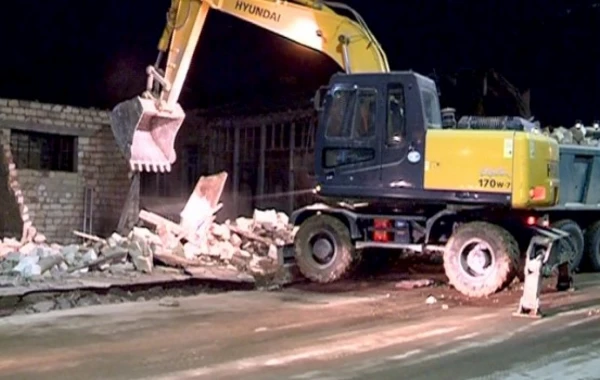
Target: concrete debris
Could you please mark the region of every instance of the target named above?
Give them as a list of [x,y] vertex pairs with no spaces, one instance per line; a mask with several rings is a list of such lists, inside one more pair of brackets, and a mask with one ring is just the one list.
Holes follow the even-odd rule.
[[[16,239],[6,238],[0,241],[0,275],[15,276],[25,279],[68,276],[77,276],[90,272],[103,272],[107,274],[152,273],[157,265],[180,268],[193,276],[216,280],[246,282],[276,273],[278,268],[278,252],[283,245],[292,243],[294,230],[288,225],[288,217],[283,213],[272,210],[255,210],[253,218],[240,218],[220,224],[211,221],[203,236],[185,236],[181,228],[170,228],[172,223],[155,225],[155,231],[142,227],[134,227],[127,237],[115,233],[106,239],[77,232],[76,236],[85,237],[82,244],[61,245],[48,243],[43,236],[23,244]],[[154,221],[164,219],[153,214]]]
[[438,302],[437,298],[436,298],[432,295],[431,295],[427,297],[425,303],[429,305],[432,305]]
[[156,249],[156,247],[161,245],[161,241],[159,237],[148,230],[144,228],[134,227],[133,231],[129,235],[129,240],[127,246],[129,255],[136,270],[145,273],[152,273],[153,267],[153,254]]
[[177,299],[170,297],[164,297],[166,298],[162,298],[159,302],[159,306],[170,307],[179,307],[180,305],[179,301]]
[[140,223],[125,236],[115,233],[105,238],[73,230],[74,235],[82,239],[82,243],[62,246],[47,241],[46,237],[32,228],[24,239],[5,238],[0,241],[0,280],[7,278],[32,282],[49,277],[53,280],[59,280],[66,276],[79,277],[83,275],[120,276],[154,274],[157,268],[171,268],[196,279],[243,283],[255,283],[258,287],[275,280],[279,267],[279,252],[284,246],[293,242],[294,231],[289,225],[289,216],[275,210],[254,210],[252,218],[240,218],[220,224],[215,222],[214,215],[222,206],[219,202],[227,176],[224,172],[211,176],[201,177],[180,216],[180,223],[173,222],[157,214],[142,209],[139,214]]
[[222,224],[212,222],[207,227],[203,235],[184,230],[181,226],[146,211],[140,212],[140,218],[155,226],[157,233],[153,238],[156,246],[154,254],[155,260],[170,266],[192,267],[217,266],[256,276],[263,276],[277,271],[279,251],[284,245],[292,243],[294,231],[289,225],[289,220],[286,214],[272,210],[255,210],[253,218],[238,218],[234,221],[227,221]]
[[600,309],[594,309],[587,312],[589,313],[586,315],[591,316],[600,315]]
[[41,313],[49,312],[55,308],[55,302],[51,301],[42,301],[33,305],[32,307],[36,312]]
[[24,277],[31,277],[41,275],[41,268],[38,264],[40,257],[36,255],[26,254],[18,261],[17,265],[10,269],[13,271],[20,274]]
[[400,281],[395,284],[395,287],[399,289],[404,289],[406,290],[420,288],[433,286],[435,283],[435,281],[431,279],[418,279],[416,280],[406,280]]

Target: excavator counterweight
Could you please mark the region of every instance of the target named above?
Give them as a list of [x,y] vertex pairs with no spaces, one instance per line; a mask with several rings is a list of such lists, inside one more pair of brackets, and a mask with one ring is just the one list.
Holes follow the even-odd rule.
[[173,109],[160,111],[155,100],[137,97],[118,104],[111,113],[111,127],[118,146],[128,160],[132,170],[137,171],[169,172],[176,159],[176,153],[174,146],[176,136],[185,118],[185,114],[182,108],[177,104]]

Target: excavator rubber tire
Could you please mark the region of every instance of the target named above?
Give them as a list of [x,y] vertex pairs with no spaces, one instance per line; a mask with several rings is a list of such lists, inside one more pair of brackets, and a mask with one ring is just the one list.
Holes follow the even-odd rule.
[[585,233],[585,246],[584,253],[585,251],[585,256],[584,260],[586,269],[592,271],[596,272],[600,271],[600,220],[588,227]]
[[[488,222],[470,222],[459,226],[446,245],[444,255],[444,269],[451,285],[461,293],[469,297],[485,297],[502,290],[509,285],[516,276],[520,260],[520,253],[519,246],[515,238],[504,228]],[[466,274],[461,267],[461,249],[472,239],[479,239],[489,245],[494,258],[491,272],[482,278],[477,279]]]
[[[322,283],[330,283],[342,278],[351,272],[356,266],[357,255],[347,226],[337,218],[329,215],[318,214],[310,217],[301,224],[294,241],[296,263],[301,274],[313,282]],[[320,265],[313,256],[312,252],[311,239],[321,233],[325,233],[333,238],[334,254],[330,262],[325,265]]]
[[[584,255],[585,245],[584,239],[584,235],[582,230],[577,223],[571,220],[567,219],[563,219],[556,222],[552,224],[553,228],[559,229],[570,234],[570,239],[575,247],[576,251],[574,256],[571,261],[572,265],[571,270],[574,271],[578,271],[582,263]],[[560,246],[555,244],[555,248]]]

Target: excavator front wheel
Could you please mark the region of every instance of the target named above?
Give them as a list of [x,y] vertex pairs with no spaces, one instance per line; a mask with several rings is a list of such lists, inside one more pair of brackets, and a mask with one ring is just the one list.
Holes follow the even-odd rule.
[[462,225],[456,230],[446,245],[444,255],[444,269],[451,285],[464,295],[471,297],[485,297],[504,289],[516,276],[520,253],[518,244],[514,237],[505,229],[497,225],[485,222],[471,222]]
[[295,259],[300,272],[311,281],[319,283],[328,283],[338,280],[351,271],[356,258],[356,252],[347,226],[341,220],[329,215],[318,214],[309,218],[302,223],[295,237]]

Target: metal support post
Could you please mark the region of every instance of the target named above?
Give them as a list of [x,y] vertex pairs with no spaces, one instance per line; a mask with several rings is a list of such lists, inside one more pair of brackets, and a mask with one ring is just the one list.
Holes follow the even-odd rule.
[[233,172],[233,187],[232,191],[233,204],[234,210],[233,208],[234,215],[238,215],[239,205],[239,196],[240,174],[240,130],[238,126],[234,126],[234,137]]
[[89,234],[93,234],[93,215],[94,193],[93,188],[85,186],[84,191],[84,212],[83,221],[82,232]]
[[294,164],[295,154],[295,148],[294,150],[295,142],[295,129],[296,125],[293,121],[291,124],[289,146],[289,157],[288,192],[288,216],[294,211],[295,202],[295,177],[294,172],[295,168]]
[[262,206],[265,189],[265,175],[267,140],[267,131],[266,124],[262,123],[260,127],[260,134],[259,157],[259,162],[257,186],[256,192],[257,194],[257,203],[256,208],[261,208]]

